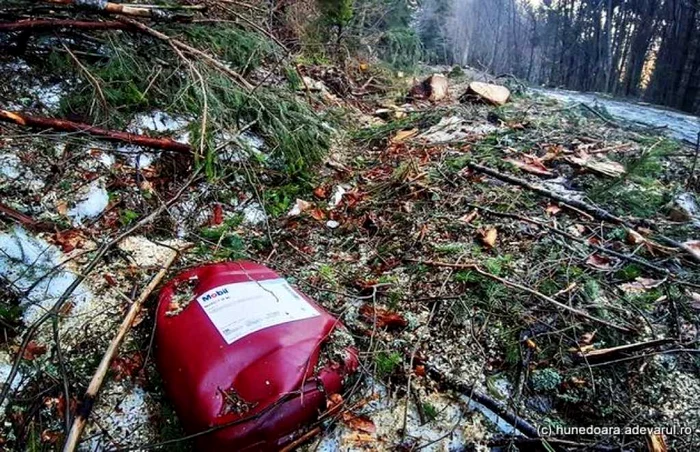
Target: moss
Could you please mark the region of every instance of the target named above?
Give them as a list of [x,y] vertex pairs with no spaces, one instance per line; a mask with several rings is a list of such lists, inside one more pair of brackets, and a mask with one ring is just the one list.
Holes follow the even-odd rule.
[[399,367],[403,361],[402,357],[399,353],[394,351],[395,352],[379,352],[375,357],[375,362],[378,376],[381,378],[387,377],[395,372]]
[[562,382],[562,377],[557,371],[551,368],[542,369],[533,371],[530,376],[530,382],[533,390],[540,392],[548,392],[556,389]]

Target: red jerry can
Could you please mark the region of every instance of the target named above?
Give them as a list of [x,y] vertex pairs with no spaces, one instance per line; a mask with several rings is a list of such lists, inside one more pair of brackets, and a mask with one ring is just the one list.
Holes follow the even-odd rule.
[[276,450],[297,438],[325,407],[326,395],[341,392],[344,379],[358,368],[357,353],[348,334],[336,319],[270,269],[252,262],[239,261],[200,266],[183,272],[166,284],[160,293],[156,324],[156,361],[168,395],[187,433],[209,432],[196,439],[197,450]]

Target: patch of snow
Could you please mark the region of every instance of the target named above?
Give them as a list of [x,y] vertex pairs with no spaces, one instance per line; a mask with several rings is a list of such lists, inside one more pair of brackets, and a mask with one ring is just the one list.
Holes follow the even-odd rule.
[[483,405],[464,396],[462,398],[466,400],[470,409],[477,411],[492,423],[501,431],[507,435],[520,436],[525,436],[511,424]]
[[687,192],[682,192],[674,198],[675,209],[679,210],[679,217],[684,221],[691,221],[694,227],[700,228],[700,205],[699,207],[695,196],[691,193]]
[[[160,110],[156,110],[151,112],[137,114],[132,120],[127,127],[127,131],[131,133],[146,135],[150,135],[149,132],[154,132],[160,134],[171,133],[170,138],[181,143],[189,143],[190,136],[190,132],[186,130],[191,120],[187,118],[178,116],[174,116]],[[142,147],[131,145],[122,145],[117,148],[117,152],[124,155],[129,165],[139,168],[146,168],[152,165],[161,153],[150,151],[146,152]]]
[[216,137],[215,141],[217,148],[221,146],[221,151],[217,156],[219,160],[231,163],[237,163],[247,160],[252,155],[259,157],[265,155],[263,151],[265,147],[265,142],[261,137],[249,131],[246,131],[237,136],[227,132],[222,133]]
[[[21,295],[20,306],[24,307],[23,320],[25,324],[30,324],[40,317],[46,310],[50,309],[57,300],[76,279],[76,274],[60,267],[67,258],[60,249],[40,238],[34,237],[21,227],[16,227],[7,232],[0,233],[0,275],[10,282],[10,286]],[[86,305],[93,296],[89,289],[81,283],[73,292],[71,300],[75,311],[80,311],[82,305]]]
[[77,201],[74,207],[68,211],[68,216],[72,219],[75,226],[80,226],[83,220],[97,217],[105,210],[109,202],[109,196],[102,182],[100,180],[91,182],[88,186],[82,188],[79,193]]
[[32,86],[31,90],[39,102],[41,104],[49,110],[55,110],[59,107],[61,99],[64,93],[64,89],[60,84],[46,85],[37,83]]
[[619,100],[610,99],[596,93],[585,93],[565,90],[545,89],[537,88],[532,91],[560,101],[572,103],[582,103],[590,106],[599,105],[604,107],[613,117],[623,120],[638,123],[644,126],[659,128],[667,128],[671,136],[677,139],[695,143],[700,129],[700,118],[692,115],[668,109]]
[[16,179],[20,177],[22,164],[20,160],[16,155],[7,153],[5,154],[0,154],[0,174],[3,178],[12,179]]
[[242,210],[244,218],[244,222],[251,225],[259,225],[267,220],[267,215],[263,208],[259,204],[254,202],[246,205]]
[[[2,352],[0,355],[0,389],[8,379],[11,372],[13,360],[8,353]],[[23,374],[19,371],[18,371],[10,387],[12,391],[16,391],[18,389],[22,386]]]
[[148,394],[140,386],[133,386],[121,382],[112,383],[101,391],[100,397],[91,417],[98,422],[91,424],[87,431],[95,434],[85,436],[90,438],[80,450],[99,451],[112,449],[114,440],[121,445],[130,444],[140,444],[150,441],[152,434],[149,406],[151,402]]
[[0,184],[3,183],[13,182],[21,178],[24,187],[34,191],[44,188],[45,183],[40,179],[28,168],[24,166],[17,155],[10,153],[0,154]]

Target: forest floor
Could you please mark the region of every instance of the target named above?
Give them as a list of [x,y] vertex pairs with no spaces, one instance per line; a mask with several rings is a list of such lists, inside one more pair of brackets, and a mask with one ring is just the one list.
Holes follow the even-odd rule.
[[[353,387],[343,397],[348,410],[320,425],[320,433],[304,446],[310,450],[460,450],[517,447],[521,450],[657,450],[661,436],[602,432],[591,435],[557,435],[556,427],[700,426],[700,304],[698,174],[692,174],[695,151],[658,132],[613,120],[605,111],[568,105],[523,90],[512,80],[513,98],[503,107],[458,101],[473,74],[452,74],[449,97],[439,102],[403,102],[412,80],[391,78],[377,68],[385,84],[384,92],[354,95],[332,82],[358,76],[357,86],[371,86],[372,79],[353,63],[344,69],[304,62],[309,78],[301,84],[249,35],[231,37],[215,25],[213,30],[177,30],[190,42],[244,68],[263,102],[286,103],[277,113],[295,131],[283,139],[263,116],[227,122],[226,112],[241,116],[249,108],[212,70],[144,37],[130,38],[118,31],[32,38],[26,51],[0,56],[0,72],[9,82],[0,86],[0,109],[75,119],[99,117],[104,127],[174,138],[197,147],[203,138],[213,150],[193,161],[181,154],[110,143],[75,133],[44,132],[0,123],[0,198],[3,209],[0,237],[2,287],[0,380],[11,378],[0,441],[12,450],[53,450],[63,441],[65,426],[133,297],[178,248],[191,243],[171,271],[216,260],[248,258],[272,268],[347,324],[360,351],[361,369]],[[168,441],[167,450],[190,447],[162,390],[152,357],[155,302],[151,300],[143,309],[109,373],[83,437],[86,450],[137,449]],[[548,440],[536,440],[469,396],[472,390],[501,403],[529,424],[552,429]],[[78,275],[86,276],[69,301],[58,306],[57,321],[40,324],[30,342],[20,346],[28,328],[52,308]],[[699,449],[700,437],[694,432],[664,435],[670,450]],[[98,247],[135,225],[141,226],[91,268]],[[328,154],[301,163],[296,152],[312,143],[331,142]],[[251,45],[242,56],[220,45],[230,38]],[[206,81],[204,110],[214,119],[203,134],[200,83]],[[13,49],[14,43],[0,35],[0,44]],[[373,114],[379,108],[389,110],[383,120]],[[167,84],[182,79],[179,91]],[[140,222],[157,211],[155,222]],[[289,83],[283,93],[273,87]]]

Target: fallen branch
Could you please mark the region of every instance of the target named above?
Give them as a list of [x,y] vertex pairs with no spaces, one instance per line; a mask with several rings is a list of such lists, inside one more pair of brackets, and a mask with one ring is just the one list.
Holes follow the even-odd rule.
[[624,327],[594,316],[560,302],[536,290],[485,271],[476,264],[470,263],[461,264],[426,260],[408,259],[408,261],[425,265],[471,270],[483,276],[496,281],[508,287],[517,289],[535,296],[563,310],[570,312],[575,315],[617,330],[622,332],[629,333],[633,332],[630,328]]
[[521,432],[526,436],[532,438],[539,438],[538,428],[533,425],[508,409],[505,404],[477,390],[475,387],[443,373],[431,364],[426,362],[424,364],[427,375],[436,381],[445,389],[451,390],[459,393],[481,404],[496,414],[507,422],[515,429]]
[[603,349],[586,351],[587,352],[580,351],[575,354],[576,358],[590,362],[598,363],[607,361],[616,357],[623,353],[628,353],[669,344],[676,341],[672,339],[658,339],[649,341],[630,344]]
[[520,186],[527,189],[564,204],[575,207],[588,213],[599,220],[630,226],[627,221],[610,213],[602,208],[592,205],[582,201],[571,199],[519,178],[476,163],[468,162],[467,166],[471,169],[485,174],[505,182]]
[[166,261],[161,269],[153,278],[145,288],[141,294],[131,305],[118,331],[106,351],[91,380],[70,430],[68,437],[64,445],[64,452],[71,452],[75,450],[85,426],[109,367],[116,355],[120,346],[131,327],[143,304],[159,284],[179,255],[179,252],[174,252],[172,256]]
[[132,19],[122,17],[121,21],[132,26],[141,31],[163,41],[167,42],[176,47],[199,57],[211,66],[220,71],[228,75],[242,87],[250,91],[255,88],[241,75],[227,66],[227,65],[215,58],[202,51],[152,28],[142,23]]
[[186,153],[192,153],[191,145],[178,142],[169,138],[162,138],[152,137],[125,132],[108,130],[83,123],[79,123],[61,119],[30,116],[4,110],[0,110],[0,120],[18,125],[43,129],[49,129],[64,132],[72,132],[85,133],[96,136],[109,141],[123,142],[135,145],[170,151]]
[[60,28],[70,28],[84,30],[124,29],[130,28],[128,25],[118,21],[84,21],[74,20],[52,19],[28,19],[15,22],[0,23],[0,32],[9,32],[29,30],[47,29],[54,30]]
[[55,225],[45,222],[38,221],[4,204],[0,203],[0,215],[11,219],[23,226],[29,229],[40,232],[52,231],[55,229]]

